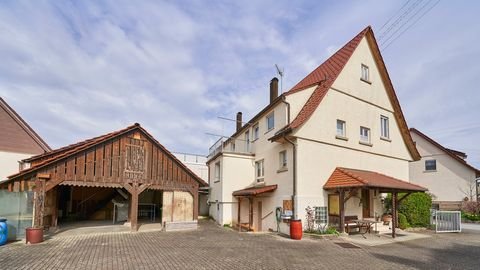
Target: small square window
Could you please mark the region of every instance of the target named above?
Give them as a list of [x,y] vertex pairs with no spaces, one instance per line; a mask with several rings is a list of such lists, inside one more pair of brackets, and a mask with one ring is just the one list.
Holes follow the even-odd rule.
[[436,171],[436,160],[425,160],[425,171]]
[[346,137],[346,122],[342,120],[337,120],[336,129],[336,135],[342,137]]
[[389,138],[389,121],[388,117],[384,116],[381,116],[381,137],[385,138]]
[[368,82],[370,81],[369,74],[369,67],[363,64],[361,66],[361,79]]
[[256,178],[257,182],[263,182],[264,180],[264,160],[259,160],[261,161],[256,161],[255,164],[256,174]]
[[365,127],[360,127],[360,141],[366,143],[370,143],[370,129]]
[[288,168],[287,167],[287,154],[286,150],[284,151],[279,152],[279,168],[282,169]]
[[267,123],[267,129],[268,131],[274,128],[274,113],[272,112],[271,114],[266,117]]

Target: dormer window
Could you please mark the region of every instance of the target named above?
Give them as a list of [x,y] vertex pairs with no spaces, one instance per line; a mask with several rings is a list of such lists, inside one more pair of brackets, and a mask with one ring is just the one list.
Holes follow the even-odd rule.
[[365,82],[370,83],[369,71],[369,67],[363,64],[361,66],[361,80]]

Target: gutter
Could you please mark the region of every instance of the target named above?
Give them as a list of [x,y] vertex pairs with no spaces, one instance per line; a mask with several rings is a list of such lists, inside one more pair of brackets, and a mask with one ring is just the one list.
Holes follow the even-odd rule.
[[[292,203],[292,209],[293,219],[296,220],[297,218],[296,202],[297,192],[297,179],[296,175],[297,153],[297,148],[295,143],[286,137],[287,132],[283,132],[282,136],[285,140],[286,141],[292,145],[293,149],[293,182]],[[282,96],[282,101],[287,107],[287,126],[291,125],[290,124],[290,105],[286,100],[285,96]]]

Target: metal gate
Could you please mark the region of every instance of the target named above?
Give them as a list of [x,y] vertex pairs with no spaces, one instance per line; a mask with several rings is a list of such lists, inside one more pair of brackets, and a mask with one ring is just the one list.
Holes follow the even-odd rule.
[[431,212],[432,216],[431,217],[431,221],[432,225],[435,225],[435,229],[437,233],[444,232],[461,232],[461,212],[459,211],[442,211],[432,210]]

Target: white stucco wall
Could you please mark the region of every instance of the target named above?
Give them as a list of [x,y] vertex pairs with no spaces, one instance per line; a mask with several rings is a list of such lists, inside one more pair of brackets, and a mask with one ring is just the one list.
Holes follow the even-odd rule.
[[[475,193],[475,187],[473,183],[475,179],[475,171],[456,160],[434,145],[415,133],[411,131],[412,138],[416,142],[416,146],[422,158],[418,161],[410,163],[410,177],[411,181],[428,188],[430,193],[435,196],[434,201],[455,202],[461,201],[466,197],[470,198],[470,187],[472,186],[474,195]],[[431,160],[436,159],[436,171],[425,171],[425,160]]]
[[[322,187],[336,167],[344,167],[374,171],[404,180],[409,181],[409,162],[412,158],[404,142],[394,116],[394,112],[367,42],[363,40],[330,90],[309,120],[295,132],[297,147],[297,171],[298,179],[296,208],[298,212],[298,218],[305,219],[305,207],[310,206],[327,206],[327,194]],[[255,155],[249,163],[239,162],[235,165],[229,165],[229,161],[224,160],[222,167],[223,179],[221,183],[212,183],[211,200],[236,201],[230,194],[235,190],[245,188],[255,183],[254,161],[263,159],[265,167],[265,185],[277,184],[279,189],[254,200],[254,227],[258,222],[258,216],[266,217],[262,222],[262,230],[276,229],[275,208],[283,206],[283,200],[290,200],[293,192],[293,148],[289,143],[269,142],[268,139],[287,123],[285,104],[280,103],[275,109],[275,129],[267,132],[265,116],[270,112],[265,113],[258,121],[260,128],[260,138],[251,143],[251,150]],[[313,92],[315,86],[286,97],[290,105],[290,119],[293,120]],[[237,206],[232,204],[229,208],[223,207],[220,220],[224,224],[236,219]],[[351,198],[346,205],[346,214],[362,216],[362,211],[359,205],[360,198]],[[390,138],[386,141],[380,138],[380,115],[389,117]],[[336,119],[346,121],[348,140],[336,139]],[[360,125],[371,129],[371,146],[360,144]],[[279,163],[279,153],[282,149],[287,151],[288,162],[287,171],[278,171]],[[371,84],[360,81],[361,63],[369,66]],[[381,214],[380,194],[372,198],[371,215]],[[246,199],[242,204],[242,222],[248,222],[248,203]],[[214,175],[214,160],[209,165],[211,180]],[[262,200],[262,214],[257,213],[257,203]],[[236,150],[244,149],[242,142],[236,141]],[[288,225],[281,223],[281,232],[288,232]],[[211,215],[216,216],[215,210],[211,208]],[[244,132],[237,137],[244,139]]]
[[26,154],[18,153],[6,152],[0,151],[0,181],[8,179],[7,178],[7,177],[18,172],[19,170],[19,161],[30,157],[34,155],[35,154]]

